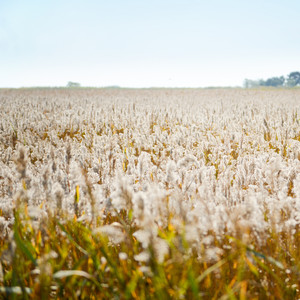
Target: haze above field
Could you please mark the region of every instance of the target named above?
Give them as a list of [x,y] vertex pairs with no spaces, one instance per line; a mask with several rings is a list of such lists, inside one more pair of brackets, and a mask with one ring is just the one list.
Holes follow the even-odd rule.
[[184,1],[156,1],[119,0],[103,1],[39,1],[35,0],[21,1],[0,1],[0,87],[43,86],[64,86],[69,81],[78,82],[85,86],[108,86],[117,85],[125,87],[193,87],[216,86],[241,86],[245,78],[264,78],[283,75],[300,69],[300,62],[299,58],[300,42],[298,38],[300,30],[300,2],[295,0],[242,1],[234,0],[223,1],[219,0],[207,1],[194,0]]

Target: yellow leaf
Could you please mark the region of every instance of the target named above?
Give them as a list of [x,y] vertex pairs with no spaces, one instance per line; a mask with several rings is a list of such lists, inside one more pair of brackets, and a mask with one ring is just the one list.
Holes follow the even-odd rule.
[[252,273],[256,275],[254,276],[257,276],[258,278],[259,274],[259,273],[257,269],[247,257],[245,257],[245,260]]
[[240,300],[246,300],[247,288],[247,281],[245,280],[241,282],[240,283],[241,288],[240,291]]
[[76,203],[80,202],[79,201],[79,185],[76,185],[75,198]]

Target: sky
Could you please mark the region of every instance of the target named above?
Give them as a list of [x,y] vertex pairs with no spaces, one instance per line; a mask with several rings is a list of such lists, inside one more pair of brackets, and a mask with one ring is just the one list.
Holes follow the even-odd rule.
[[0,0],[0,87],[55,86],[64,86],[70,81],[77,82],[84,86],[95,86],[99,87],[116,85],[124,87],[195,87],[218,86],[242,86],[244,79],[264,79],[275,76],[286,75],[293,71],[300,71],[300,0],[205,0],[97,0],[48,0]]

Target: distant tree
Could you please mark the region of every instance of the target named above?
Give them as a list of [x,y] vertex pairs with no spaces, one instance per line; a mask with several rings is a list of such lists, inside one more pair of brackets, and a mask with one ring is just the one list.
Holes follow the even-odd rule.
[[249,79],[245,79],[244,82],[244,84],[243,84],[245,88],[250,88],[251,86],[251,80]]
[[284,76],[276,77],[272,77],[265,80],[261,79],[257,80],[244,79],[244,87],[246,88],[250,88],[262,86],[268,86],[272,87],[287,86],[292,87],[296,86],[300,86],[300,72],[296,71],[295,72],[291,72],[286,78]]
[[247,88],[251,88],[263,86],[270,86],[275,87],[282,86],[285,84],[285,80],[286,81],[284,76],[279,76],[281,77],[275,77],[269,78],[266,80],[261,79],[257,80],[253,80],[247,79],[244,80],[244,87]]
[[74,82],[69,81],[67,84],[67,87],[71,88],[72,87],[80,87],[80,83]]
[[262,85],[265,86],[272,86],[274,87],[283,86],[285,82],[285,80],[284,76],[280,76],[282,77],[275,77],[269,78],[265,81],[264,81]]
[[300,85],[300,72],[292,72],[288,75],[287,80],[287,85],[292,87],[295,86]]
[[263,83],[264,81],[260,79],[261,80],[255,80],[245,79],[244,82],[244,87],[247,88],[252,88],[257,87],[263,85]]

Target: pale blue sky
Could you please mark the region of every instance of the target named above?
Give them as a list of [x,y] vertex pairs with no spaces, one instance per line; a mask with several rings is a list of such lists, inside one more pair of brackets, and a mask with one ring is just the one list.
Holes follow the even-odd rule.
[[292,71],[300,71],[300,0],[253,0],[249,1],[239,0],[151,0],[147,1],[137,0],[88,0],[82,1],[68,0],[0,0],[0,87],[43,86],[64,86],[69,81],[79,82],[83,85],[94,86],[117,85],[131,87],[167,86],[186,87],[225,86],[241,86],[245,78],[253,79],[284,75]]

